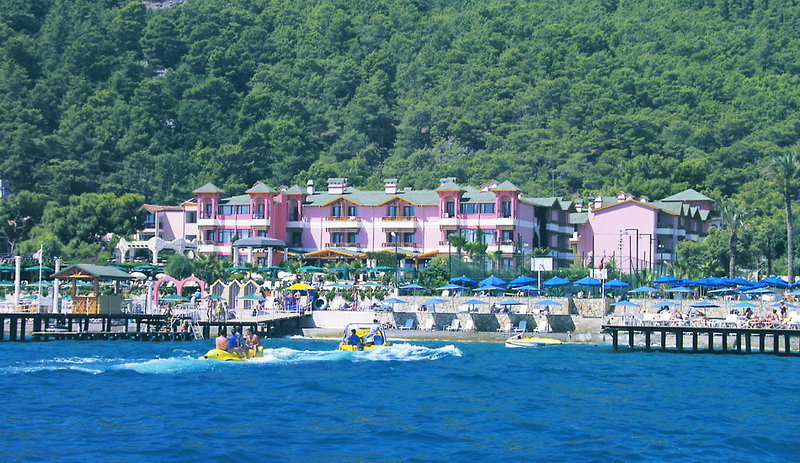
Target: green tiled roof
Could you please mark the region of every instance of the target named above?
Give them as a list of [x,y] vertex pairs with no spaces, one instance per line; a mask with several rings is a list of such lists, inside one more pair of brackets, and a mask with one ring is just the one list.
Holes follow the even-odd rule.
[[572,225],[577,225],[585,223],[588,219],[588,212],[581,212],[579,213],[571,213],[569,219],[569,223]]
[[688,202],[695,201],[710,201],[714,202],[713,199],[700,193],[693,189],[688,189],[681,192],[667,197],[662,199],[661,201],[673,202],[688,201]]
[[103,266],[91,264],[77,264],[69,267],[51,276],[52,278],[67,279],[71,277],[76,278],[81,278],[86,279],[87,277],[100,280],[123,280],[134,279],[130,274],[117,268],[109,266]]
[[457,184],[453,178],[445,178],[440,180],[440,184],[435,191],[459,191],[463,189]]
[[522,203],[538,207],[553,207],[559,199],[555,197],[539,197],[529,198],[523,197],[519,199]]
[[382,203],[395,197],[403,198],[414,204],[421,205],[438,205],[439,196],[435,191],[429,190],[403,190],[396,193],[386,193],[382,190],[376,191],[364,191],[358,190],[352,187],[347,187],[342,194],[330,194],[326,192],[315,193],[306,197],[306,206],[322,206],[337,198],[342,197],[346,198],[355,203],[366,206],[374,206]]
[[219,205],[250,205],[250,199],[249,195],[245,194],[246,195],[240,195],[221,199]]
[[511,182],[506,180],[494,187],[493,190],[502,191],[519,191],[519,189]]
[[286,193],[289,194],[304,194],[305,192],[301,187],[297,185],[294,185],[288,189]]
[[225,191],[223,190],[222,190],[214,185],[214,184],[210,182],[193,191],[193,193],[221,193]]
[[258,181],[250,189],[245,192],[249,194],[254,193],[274,193],[275,191],[274,189],[268,186],[262,182]]

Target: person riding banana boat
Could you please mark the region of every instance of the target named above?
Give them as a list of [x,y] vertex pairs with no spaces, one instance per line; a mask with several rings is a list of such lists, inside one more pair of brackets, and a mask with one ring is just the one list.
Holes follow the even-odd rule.
[[341,341],[338,350],[345,351],[352,351],[369,349],[388,346],[389,343],[386,337],[384,328],[378,323],[351,323],[345,327]]
[[242,336],[234,330],[231,336],[226,337],[222,334],[215,339],[215,349],[209,350],[205,355],[200,357],[200,359],[209,359],[223,361],[244,361],[258,357],[263,357],[263,349],[257,336],[248,329],[246,333],[247,346],[245,346]]

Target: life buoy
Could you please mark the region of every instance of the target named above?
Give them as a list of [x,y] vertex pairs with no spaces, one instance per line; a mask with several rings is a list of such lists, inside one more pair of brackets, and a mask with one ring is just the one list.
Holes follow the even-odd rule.
[[327,307],[327,302],[324,298],[319,298],[315,300],[314,305],[315,310],[325,310]]

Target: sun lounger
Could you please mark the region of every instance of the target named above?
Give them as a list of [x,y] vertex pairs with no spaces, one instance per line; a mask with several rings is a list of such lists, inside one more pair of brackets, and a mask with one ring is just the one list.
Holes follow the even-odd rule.
[[527,327],[527,320],[521,320],[518,325],[519,326],[512,331],[516,332],[520,332],[524,333],[526,331]]
[[450,331],[458,331],[459,329],[460,321],[458,318],[454,318],[451,323],[450,325],[445,327],[445,330]]
[[463,328],[461,329],[464,331],[475,331],[476,329],[474,322],[474,321],[471,317],[466,319],[466,321]]
[[399,327],[398,329],[403,330],[413,330],[414,320],[413,318],[409,318],[405,320],[405,324]]
[[511,322],[507,322],[500,326],[496,331],[499,332],[510,332],[512,328],[512,326]]
[[434,317],[430,317],[426,319],[425,320],[423,324],[419,329],[422,330],[434,330],[435,328],[435,322],[433,318]]

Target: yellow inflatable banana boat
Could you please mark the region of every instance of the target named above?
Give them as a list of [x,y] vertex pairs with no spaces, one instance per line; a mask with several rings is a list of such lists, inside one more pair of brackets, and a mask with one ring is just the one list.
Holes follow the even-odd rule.
[[198,358],[201,359],[206,359],[222,361],[246,361],[255,358],[263,357],[263,347],[259,346],[257,350],[249,349],[248,353],[248,357],[241,357],[237,354],[215,348],[210,350],[204,355]]

